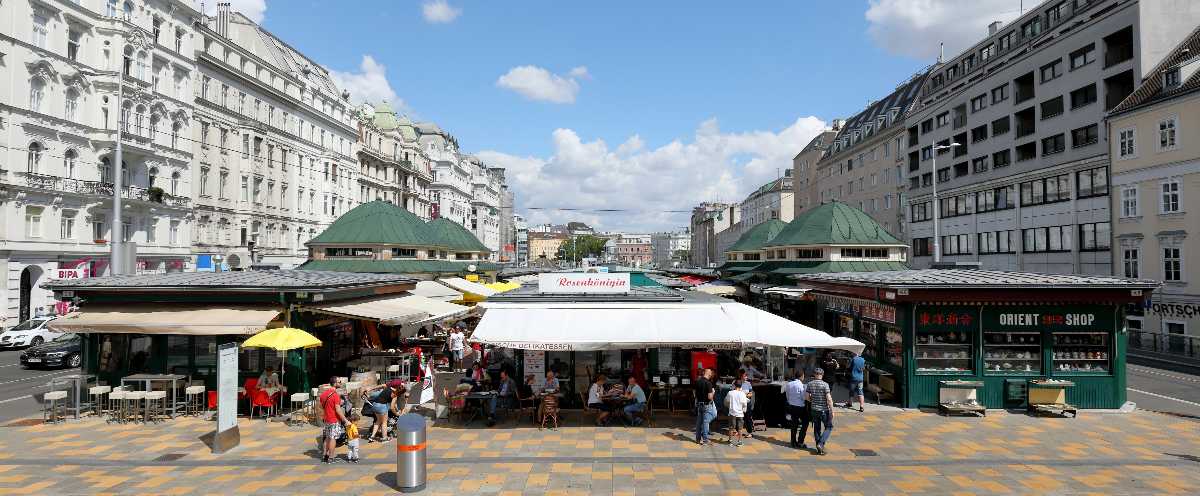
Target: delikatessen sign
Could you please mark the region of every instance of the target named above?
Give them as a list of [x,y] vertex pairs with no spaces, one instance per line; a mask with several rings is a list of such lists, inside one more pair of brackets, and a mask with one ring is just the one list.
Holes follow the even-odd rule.
[[630,292],[631,288],[630,273],[541,273],[539,277],[539,292],[553,294],[621,294]]

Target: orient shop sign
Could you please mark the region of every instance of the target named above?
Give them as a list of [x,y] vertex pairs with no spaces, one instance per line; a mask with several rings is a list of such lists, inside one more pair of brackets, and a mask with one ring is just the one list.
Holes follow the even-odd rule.
[[541,273],[539,277],[539,292],[553,294],[622,294],[629,293],[631,289],[630,273]]
[[1112,308],[1099,306],[1001,306],[997,307],[986,307],[983,314],[985,330],[1010,331],[1030,331],[1108,330],[1113,329]]
[[979,307],[971,306],[916,306],[914,312],[916,331],[953,332],[970,332],[976,330],[979,323]]

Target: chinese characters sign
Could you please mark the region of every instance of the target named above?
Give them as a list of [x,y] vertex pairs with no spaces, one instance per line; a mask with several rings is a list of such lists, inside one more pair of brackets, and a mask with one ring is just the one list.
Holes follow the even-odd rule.
[[828,295],[820,294],[814,294],[813,299],[820,302],[829,309],[844,313],[857,315],[864,318],[892,324],[896,324],[896,310],[894,306],[869,300]]
[[914,317],[917,331],[933,331],[937,332],[964,331],[970,332],[978,329],[979,321],[979,307],[969,306],[916,306],[914,312]]

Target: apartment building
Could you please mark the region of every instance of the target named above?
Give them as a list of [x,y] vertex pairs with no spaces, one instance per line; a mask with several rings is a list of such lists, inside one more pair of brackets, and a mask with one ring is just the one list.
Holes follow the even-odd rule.
[[729,208],[729,204],[712,202],[705,202],[693,208],[690,218],[689,231],[691,235],[691,245],[690,262],[692,266],[705,268],[718,265],[722,254],[717,253],[717,234],[728,228],[731,223],[723,211]]
[[[1131,310],[1127,317],[1130,329],[1170,335],[1200,335],[1200,263],[1193,250],[1200,252],[1200,129],[1200,32],[1194,32],[1145,77],[1143,84],[1111,112],[1108,118],[1108,137],[1112,176],[1111,208],[1114,213],[1112,262],[1115,276],[1160,280],[1164,285],[1152,295],[1151,304],[1145,308]],[[1142,335],[1135,333],[1129,339],[1143,339]],[[1168,339],[1168,346],[1183,345]]]
[[905,126],[904,122],[929,72],[922,71],[900,85],[883,99],[873,102],[842,125],[812,172],[819,202],[823,203],[837,201],[851,205],[866,213],[893,236],[902,237],[904,214],[902,194]]
[[366,106],[360,109],[357,118],[359,134],[356,150],[360,165],[360,170],[358,175],[360,202],[364,203],[375,200],[383,200],[403,208],[424,220],[430,220],[430,196],[428,190],[432,180],[432,172],[429,166],[429,161],[417,141],[415,129],[407,118],[397,114],[388,102],[384,101],[374,107]]
[[652,235],[648,234],[623,234],[615,239],[616,258],[616,262],[621,265],[632,267],[641,267],[648,264],[653,260],[652,239]]
[[471,164],[459,153],[457,140],[434,123],[415,123],[420,145],[431,161],[432,181],[430,188],[432,207],[432,216],[436,218],[448,218],[466,226],[470,226],[470,215],[473,210],[471,202],[473,190]]
[[[1133,93],[1141,78],[1200,22],[1200,2],[1114,0],[1065,0],[1043,3],[1004,26],[994,23],[981,41],[950,59],[938,62],[924,82],[917,105],[907,118],[906,165],[912,266],[929,267],[937,244],[944,261],[978,261],[984,268],[1053,273],[1110,274],[1112,262],[1107,133],[1101,132],[1105,113]],[[939,242],[933,240],[933,185],[938,182]]]
[[817,179],[815,173],[818,163],[824,155],[844,122],[840,120],[834,120],[832,128],[818,133],[793,159],[793,216],[799,215],[808,209],[820,204],[820,197]]
[[356,148],[358,132],[355,116],[348,103],[348,95],[335,86],[327,70],[240,13],[229,11],[226,3],[217,14],[200,24],[196,50],[198,84],[195,94],[197,124],[192,130],[198,148],[192,177],[196,195],[194,249],[199,270],[239,269],[259,262],[289,269],[308,259],[304,243],[324,230],[332,221],[360,202]]
[[[0,184],[0,260],[5,272],[0,297],[4,304],[0,319],[6,327],[35,315],[61,313],[65,307],[55,308],[52,295],[39,286],[48,279],[108,274],[109,244],[117,240],[138,244],[138,257],[130,272],[184,271],[190,255],[192,143],[188,137],[194,127],[192,89],[198,78],[193,53],[196,34],[192,21],[199,14],[185,1],[125,2],[98,0],[14,0],[0,3],[0,65],[5,75],[0,82]],[[122,224],[113,226],[114,174],[121,174]],[[119,170],[115,168],[115,149],[119,139],[124,150]],[[114,226],[122,235],[114,239]]]
[[677,233],[664,232],[651,234],[652,261],[658,268],[665,268],[674,267],[686,263],[691,241],[689,234],[685,232]]
[[501,250],[500,219],[502,210],[501,205],[501,193],[504,180],[504,169],[486,166],[478,157],[469,155],[464,157],[471,176],[471,198],[468,227],[472,232],[491,252],[492,259],[498,259]]

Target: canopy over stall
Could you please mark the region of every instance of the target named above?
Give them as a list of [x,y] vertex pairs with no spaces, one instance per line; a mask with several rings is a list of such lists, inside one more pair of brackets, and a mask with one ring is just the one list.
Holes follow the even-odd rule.
[[447,302],[457,301],[463,299],[463,294],[444,285],[434,281],[418,281],[415,288],[408,292],[420,296],[440,301]]
[[572,302],[533,302],[527,303],[489,302],[481,304],[486,310],[471,340],[503,347],[521,349],[575,351],[613,350],[652,347],[698,347],[729,348],[771,346],[843,349],[859,353],[864,349],[863,343],[847,338],[834,338],[823,332],[743,304],[719,300],[702,302],[614,302],[594,303]]
[[47,326],[55,332],[87,333],[207,335],[247,335],[256,333],[269,326],[281,314],[281,309],[271,305],[193,304],[93,304],[54,320]]
[[463,315],[472,311],[471,307],[444,302],[408,293],[338,302],[307,304],[303,308],[315,312],[376,321],[386,325],[414,327],[423,324]]
[[481,284],[469,281],[465,279],[453,277],[451,278],[442,278],[437,281],[449,287],[467,294],[475,295],[483,298],[487,298],[496,294],[496,291]]

